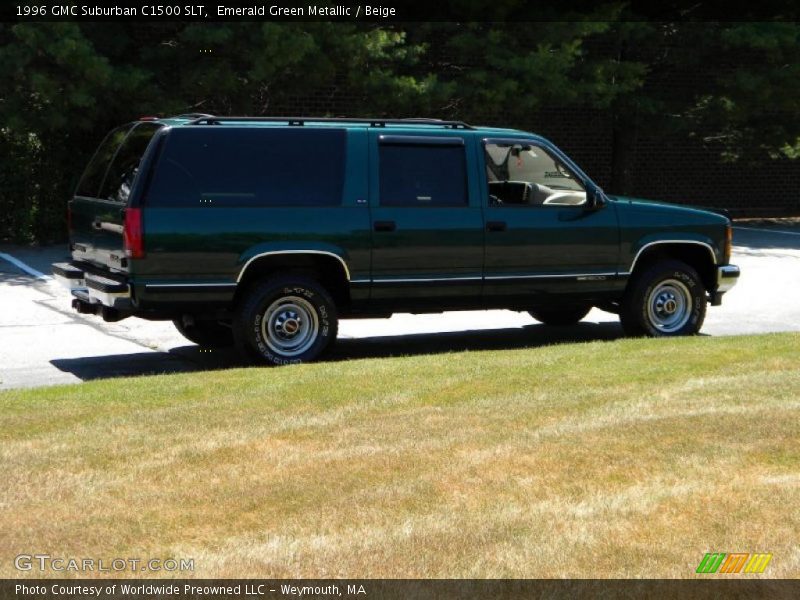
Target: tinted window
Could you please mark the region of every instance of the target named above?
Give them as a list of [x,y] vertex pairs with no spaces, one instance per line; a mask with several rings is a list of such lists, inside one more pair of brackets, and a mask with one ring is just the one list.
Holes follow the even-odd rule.
[[99,147],[86,169],[81,179],[76,191],[76,195],[90,197],[97,197],[110,163],[123,140],[133,126],[132,124],[127,124],[114,130],[108,134]]
[[382,145],[378,146],[380,151],[380,204],[386,206],[462,206],[467,204],[465,150],[464,146],[426,145]]
[[342,130],[301,129],[227,128],[208,126],[192,126],[174,129],[169,135],[155,171],[146,202],[151,205],[168,206],[310,206],[341,204],[344,171],[346,131]]
[[125,203],[128,199],[143,155],[156,131],[163,126],[145,123],[137,126],[130,132],[117,153],[106,175],[99,197],[101,198]]

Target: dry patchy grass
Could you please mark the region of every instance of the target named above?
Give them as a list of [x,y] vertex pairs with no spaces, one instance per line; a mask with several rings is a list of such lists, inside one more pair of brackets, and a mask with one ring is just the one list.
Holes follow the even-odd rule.
[[763,336],[666,340],[624,340],[496,352],[476,352],[110,380],[0,394],[0,576],[19,576],[11,561],[16,554],[42,552],[55,556],[195,558],[195,577],[690,577],[705,551],[775,553],[765,577],[800,576],[800,369],[799,334]]

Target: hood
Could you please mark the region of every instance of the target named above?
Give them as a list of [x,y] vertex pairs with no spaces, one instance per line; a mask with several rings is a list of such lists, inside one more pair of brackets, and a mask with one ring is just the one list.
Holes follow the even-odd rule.
[[608,198],[614,201],[630,205],[634,207],[664,207],[679,210],[684,209],[692,211],[700,211],[706,213],[714,213],[730,219],[730,214],[725,208],[710,207],[680,203],[680,204],[671,202],[651,200],[642,198],[617,195],[607,195]]

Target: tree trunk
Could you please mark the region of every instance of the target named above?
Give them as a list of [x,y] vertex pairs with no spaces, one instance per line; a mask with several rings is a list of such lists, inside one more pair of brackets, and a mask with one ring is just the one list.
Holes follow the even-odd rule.
[[[626,105],[624,101],[618,101],[613,104],[612,141],[611,184],[609,192],[613,194],[626,195],[631,194],[633,188],[632,173],[638,129],[638,122],[635,106]],[[616,58],[619,65],[624,63],[628,49],[628,44],[624,38],[618,36]]]
[[632,175],[636,153],[636,144],[638,137],[638,126],[635,116],[618,110],[615,115],[613,124],[611,182],[609,193],[623,195],[632,194],[634,179]]

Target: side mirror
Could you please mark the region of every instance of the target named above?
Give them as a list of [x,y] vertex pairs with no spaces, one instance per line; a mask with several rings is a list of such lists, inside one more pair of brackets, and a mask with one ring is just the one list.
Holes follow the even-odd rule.
[[586,194],[587,198],[586,206],[587,210],[598,210],[604,207],[606,203],[605,195],[602,189],[598,187],[590,186],[592,187],[587,188]]

